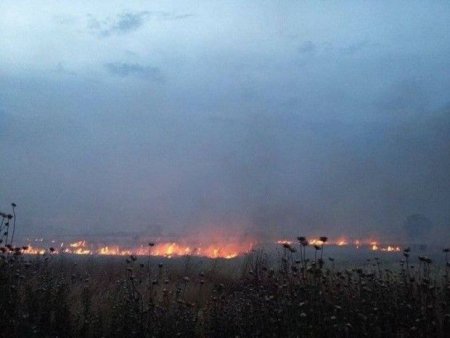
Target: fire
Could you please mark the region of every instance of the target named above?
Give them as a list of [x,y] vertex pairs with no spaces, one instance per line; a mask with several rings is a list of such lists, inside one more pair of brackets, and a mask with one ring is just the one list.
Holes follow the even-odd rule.
[[320,246],[326,243],[322,241],[319,239],[313,238],[309,240],[309,244],[312,245],[318,245]]
[[293,243],[293,241],[287,240],[277,240],[276,243],[279,244],[284,245],[282,244],[287,244],[292,245]]
[[149,254],[155,256],[163,256],[167,257],[191,255],[198,256],[202,256],[212,258],[226,258],[228,259],[236,257],[240,254],[250,251],[253,245],[242,246],[241,244],[226,244],[218,246],[211,245],[195,247],[187,246],[173,242],[169,243],[163,243],[155,245],[149,252],[145,250],[139,250],[136,254],[145,255]]
[[377,251],[379,248],[377,244],[377,242],[372,242],[371,245],[371,250],[373,251]]
[[118,246],[105,246],[100,248],[99,248],[96,253],[99,255],[103,255],[110,256],[108,255],[115,256],[127,256],[132,254],[132,251],[128,250],[124,250],[122,249]]
[[127,256],[131,255],[146,256],[161,256],[169,258],[189,255],[213,258],[221,258],[230,259],[250,251],[253,247],[253,243],[232,243],[201,245],[194,247],[175,242],[157,243],[156,245],[146,246],[142,245],[136,248],[123,248],[117,245],[112,245],[100,246],[90,243],[85,240],[81,240],[76,242],[70,243],[66,247],[62,242],[57,250],[52,247],[52,251],[43,248],[39,248],[28,245],[28,249],[24,253],[29,254],[40,255],[50,252],[54,254],[96,255],[113,256]]
[[338,240],[336,244],[338,245],[336,246],[344,246],[348,245],[348,242],[345,240]]
[[[86,240],[80,240],[66,244],[62,242],[59,244],[54,241],[46,242],[57,244],[50,249],[45,249],[42,243],[44,239],[37,239],[33,242],[39,242],[40,247],[36,247],[29,244],[25,253],[37,255],[46,253],[59,254],[90,255],[115,256],[127,256],[131,255],[144,256],[160,256],[169,258],[183,256],[199,256],[213,258],[221,258],[230,259],[249,252],[259,244],[255,241],[224,241],[218,240],[206,244],[194,241],[188,242],[167,241],[163,242],[149,243],[145,245],[135,246],[123,246],[107,244],[91,243]],[[381,244],[377,241],[360,239],[356,240],[341,236],[334,240],[330,239],[325,242],[316,237],[308,238],[309,245],[345,247],[351,246],[357,249],[362,248],[366,248],[372,251],[393,252],[397,252],[401,251],[400,246],[389,244]],[[295,245],[296,241],[284,239],[274,241],[278,245],[288,244]],[[258,243],[262,245],[265,243]]]
[[73,248],[78,248],[87,246],[86,245],[86,241],[77,241],[79,242],[70,243],[69,246]]
[[28,247],[26,251],[27,254],[36,255],[43,255],[46,251],[45,249],[41,248],[32,247],[31,245],[28,245]]
[[377,251],[379,250],[385,252],[400,252],[401,250],[399,246],[395,246],[389,245],[381,247],[379,245],[377,242],[371,242],[371,250],[373,251]]
[[[324,245],[333,246],[344,247],[352,245],[357,249],[361,247],[369,248],[372,251],[397,252],[401,251],[400,246],[390,244],[388,245],[384,244],[384,245],[379,244],[379,242],[371,239],[364,239],[350,240],[345,237],[340,237],[335,240],[329,240],[326,242],[314,237],[307,240],[310,245],[316,245],[320,246]],[[295,242],[288,240],[277,240],[276,243],[281,245],[286,244],[292,245]]]
[[396,246],[397,247],[391,246],[390,245],[385,248],[381,248],[382,251],[393,252],[399,252],[401,251],[400,247]]

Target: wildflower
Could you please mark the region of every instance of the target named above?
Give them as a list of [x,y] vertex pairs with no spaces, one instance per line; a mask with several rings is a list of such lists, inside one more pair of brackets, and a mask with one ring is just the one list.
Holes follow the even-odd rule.
[[289,249],[290,251],[291,247],[290,244],[286,242],[285,241],[282,245],[285,249]]

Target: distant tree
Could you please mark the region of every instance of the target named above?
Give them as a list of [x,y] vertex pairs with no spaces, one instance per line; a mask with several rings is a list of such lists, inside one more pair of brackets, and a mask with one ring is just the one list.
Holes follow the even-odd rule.
[[409,241],[413,243],[417,243],[424,242],[428,238],[433,225],[432,221],[425,216],[421,214],[414,214],[408,216],[404,222],[404,228]]

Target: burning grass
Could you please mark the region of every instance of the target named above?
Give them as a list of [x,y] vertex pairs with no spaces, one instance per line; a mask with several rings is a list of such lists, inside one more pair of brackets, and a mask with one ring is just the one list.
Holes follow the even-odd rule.
[[[44,254],[51,248],[53,254],[89,255],[112,256],[128,256],[132,255],[141,256],[158,256],[170,258],[175,257],[192,256],[212,258],[220,258],[231,259],[248,253],[255,249],[264,248],[273,248],[273,244],[292,245],[295,241],[283,239],[270,242],[259,242],[255,240],[226,240],[207,242],[199,242],[191,239],[183,242],[175,241],[158,241],[141,244],[137,246],[123,246],[115,244],[96,243],[81,239],[68,243],[52,240],[47,243],[47,248],[43,238],[26,241],[28,249],[23,253],[27,254],[40,255]],[[388,244],[381,244],[380,242],[371,240],[355,240],[351,241],[340,237],[335,240],[331,240],[325,237],[317,237],[306,241],[306,244],[312,246],[345,248],[368,249],[372,251],[395,252],[400,252],[402,248],[398,245]]]
[[[216,337],[278,336],[289,337],[445,337],[450,331],[450,290],[448,250],[442,255],[431,258],[419,256],[409,249],[386,251],[359,250],[354,247],[347,247],[354,253],[347,256],[347,264],[340,263],[339,253],[344,253],[338,244],[331,246],[332,241],[324,237],[317,241],[299,237],[297,241],[281,241],[276,252],[259,248],[233,259],[205,258],[194,255],[194,251],[187,251],[185,256],[173,259],[123,252],[120,248],[108,247],[107,256],[57,254],[46,249],[44,255],[24,255],[30,248],[3,247],[0,256],[0,327],[1,336],[46,337],[55,336],[66,337],[183,336]],[[83,253],[89,245],[85,242],[75,242],[68,246],[75,253]],[[367,255],[363,263],[351,259],[355,253]],[[159,244],[149,243],[146,252],[155,253]],[[161,246],[165,253],[169,248]]]

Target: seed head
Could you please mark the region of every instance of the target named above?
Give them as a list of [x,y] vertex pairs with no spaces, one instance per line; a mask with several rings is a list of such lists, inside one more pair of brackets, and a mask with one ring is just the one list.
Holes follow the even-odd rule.
[[281,245],[286,249],[291,249],[291,247],[289,243],[286,242]]

